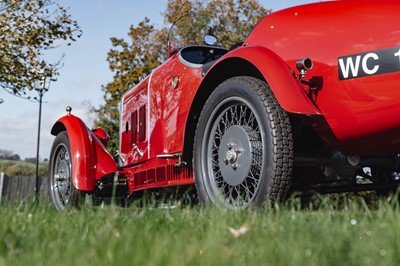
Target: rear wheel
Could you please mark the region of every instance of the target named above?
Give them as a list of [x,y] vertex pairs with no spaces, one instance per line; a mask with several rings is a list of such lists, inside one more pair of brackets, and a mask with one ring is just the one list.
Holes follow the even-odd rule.
[[271,204],[284,197],[289,188],[293,157],[293,144],[290,123],[286,113],[280,107],[266,83],[252,77],[234,77],[219,85],[210,96],[205,105],[199,119],[195,137],[193,164],[197,191],[201,202],[207,205],[212,204],[232,209],[240,209],[261,205],[267,197]]
[[70,145],[67,133],[64,131],[58,134],[55,139],[52,148],[50,157],[49,174],[48,191],[52,202],[56,208],[61,211],[68,207],[78,207],[84,202],[84,192],[77,190],[72,183],[72,165],[71,160]]

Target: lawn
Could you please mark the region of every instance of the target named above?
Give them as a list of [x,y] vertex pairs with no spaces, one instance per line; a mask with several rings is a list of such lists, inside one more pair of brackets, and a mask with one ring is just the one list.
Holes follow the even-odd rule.
[[295,203],[280,207],[274,210],[268,209],[234,212],[210,208],[193,207],[161,209],[150,206],[123,208],[112,206],[85,206],[80,210],[70,210],[60,213],[45,205],[28,204],[0,206],[0,265],[191,265],[360,265],[400,265],[400,212],[398,207],[385,202],[379,202],[374,209],[368,208],[365,203],[356,201],[336,209],[326,204],[317,210],[299,209]]

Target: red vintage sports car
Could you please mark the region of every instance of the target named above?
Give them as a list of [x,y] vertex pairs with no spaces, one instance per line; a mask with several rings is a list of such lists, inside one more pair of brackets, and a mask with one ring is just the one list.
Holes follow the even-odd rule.
[[[195,45],[180,37],[169,45],[169,58],[123,96],[120,108],[120,152],[113,157],[107,150],[108,134],[101,128],[91,130],[67,108],[67,115],[57,121],[50,132],[56,136],[51,153],[48,190],[57,209],[79,205],[86,193],[98,198],[114,196],[133,200],[147,190],[170,189],[174,191],[195,185],[198,200],[203,204],[238,209],[261,205],[266,201],[272,204],[287,197],[292,191],[328,193],[332,192],[374,190],[383,195],[397,189],[400,176],[400,2],[396,0],[348,0],[344,1],[330,1],[294,7],[271,14],[260,21],[242,45],[229,50],[215,45],[215,37],[206,35],[205,44]],[[172,29],[169,37],[177,37]]]

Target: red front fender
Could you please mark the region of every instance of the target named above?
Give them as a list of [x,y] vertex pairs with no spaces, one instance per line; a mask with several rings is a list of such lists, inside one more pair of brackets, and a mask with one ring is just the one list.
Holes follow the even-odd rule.
[[213,68],[218,66],[219,64],[224,65],[224,61],[228,62],[232,60],[241,60],[250,64],[257,69],[268,83],[282,108],[288,112],[294,113],[315,115],[321,113],[318,109],[312,102],[306,93],[298,79],[294,76],[292,71],[285,61],[272,51],[264,47],[258,46],[248,46],[239,48],[230,52],[218,63]]
[[96,181],[107,174],[114,173],[118,168],[116,163],[110,153],[106,149],[99,139],[87,127],[81,119],[73,115],[69,114],[59,119],[52,128],[51,133],[52,135],[56,135],[62,131],[66,130],[69,138],[72,164],[72,182],[75,188],[85,191],[90,191],[94,189]]

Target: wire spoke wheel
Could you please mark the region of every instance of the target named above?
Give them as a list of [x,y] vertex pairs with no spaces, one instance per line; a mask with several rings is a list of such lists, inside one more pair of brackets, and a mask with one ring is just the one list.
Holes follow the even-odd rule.
[[51,201],[57,210],[61,211],[70,206],[73,207],[79,207],[83,203],[84,197],[84,193],[75,188],[72,183],[72,165],[70,151],[70,145],[67,133],[64,131],[59,133],[54,141],[51,153],[50,160],[48,191],[49,192]]
[[[273,203],[286,192],[291,171],[292,159],[292,144],[289,120],[272,95],[265,83],[250,77],[237,77],[226,81],[216,88],[207,101],[200,116],[195,138],[193,163],[196,185],[201,202],[207,205],[215,205],[231,209],[242,209],[254,206],[260,206],[268,196]],[[280,123],[284,126],[276,126]]]
[[237,98],[229,98],[219,104],[215,112],[220,114],[215,120],[208,123],[206,130],[209,134],[206,139],[208,139],[208,144],[203,146],[203,154],[205,163],[203,171],[208,171],[208,174],[211,178],[210,187],[210,194],[215,202],[217,197],[221,195],[225,205],[237,208],[246,207],[253,201],[260,184],[260,178],[262,166],[262,158],[263,154],[262,145],[262,134],[261,129],[254,113],[251,109],[249,103]]
[[58,209],[63,209],[68,203],[70,197],[71,191],[71,163],[70,158],[67,147],[63,144],[59,144],[56,150],[54,169],[54,173],[51,178],[51,187],[52,197]]

